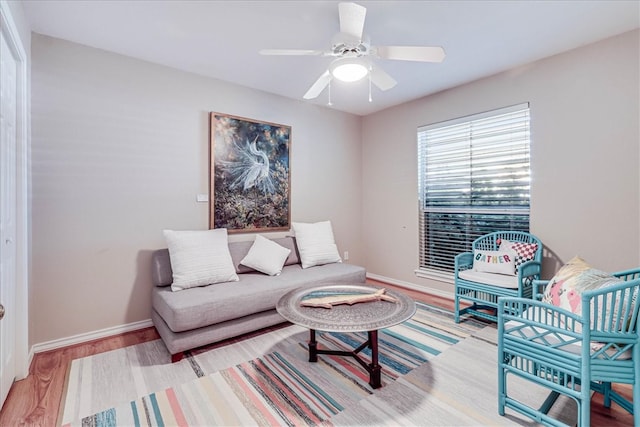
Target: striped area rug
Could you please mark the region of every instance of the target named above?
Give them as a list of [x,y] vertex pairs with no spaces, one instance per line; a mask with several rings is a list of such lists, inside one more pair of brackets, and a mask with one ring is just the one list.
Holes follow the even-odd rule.
[[[292,325],[298,332],[271,345],[268,352],[252,359],[239,362],[222,369],[215,370],[215,359],[220,357],[220,350],[228,353],[222,357],[232,357],[234,344],[226,348],[188,357],[185,366],[189,367],[196,379],[180,381],[128,401],[115,402],[107,409],[83,417],[77,407],[78,398],[72,395],[82,390],[82,380],[70,386],[66,401],[70,411],[75,406],[76,417],[69,419],[66,406],[62,425],[105,426],[234,425],[286,425],[293,426],[331,424],[331,418],[350,407],[354,407],[362,400],[382,390],[460,341],[481,330],[486,324],[482,322],[468,321],[461,324],[453,323],[451,312],[422,304],[417,304],[417,313],[408,322],[379,331],[379,360],[382,367],[382,388],[374,391],[369,385],[368,373],[351,357],[320,355],[317,363],[309,363],[307,348],[308,331]],[[352,350],[366,340],[366,333],[338,333],[318,332],[319,347],[338,350]],[[76,371],[81,369],[86,379],[108,368],[86,361],[76,365]],[[90,394],[100,393],[100,388],[117,386],[102,383],[91,386]],[[370,351],[367,347],[360,354],[363,359],[370,360]],[[70,377],[78,378],[79,373],[74,374],[74,365]],[[104,358],[103,364],[108,363],[108,358]]]

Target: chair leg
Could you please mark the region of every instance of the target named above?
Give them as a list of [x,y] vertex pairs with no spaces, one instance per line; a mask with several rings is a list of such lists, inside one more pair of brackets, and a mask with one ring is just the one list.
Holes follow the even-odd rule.
[[[640,425],[640,384],[636,383],[637,384],[633,384],[633,390],[632,395],[633,403],[632,401],[633,407],[634,425]],[[636,371],[636,382],[638,379],[638,374]]]
[[460,313],[459,315],[460,309],[460,304],[459,297],[456,290],[454,297],[454,320],[456,324],[459,323],[460,319]]
[[557,400],[560,395],[560,393],[554,390],[550,393],[541,406],[539,410],[540,412],[544,414],[548,414],[551,409],[553,405]]
[[581,391],[581,396],[578,402],[578,427],[586,427],[590,426],[590,404],[591,392],[588,381],[586,387],[585,387],[583,382],[583,388]]
[[606,383],[602,383],[602,387],[603,403],[604,407],[609,408],[611,407],[611,384],[612,383],[608,382]]
[[505,416],[506,389],[506,376],[505,371],[500,360],[503,356],[499,350],[498,357],[499,357],[498,370],[498,412],[500,416]]

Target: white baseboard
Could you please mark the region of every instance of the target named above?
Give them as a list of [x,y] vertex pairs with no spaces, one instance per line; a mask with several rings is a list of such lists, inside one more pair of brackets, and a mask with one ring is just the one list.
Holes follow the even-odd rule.
[[69,346],[87,342],[145,328],[153,326],[152,321],[148,319],[141,321],[127,324],[86,333],[50,341],[33,345],[30,351],[29,358],[29,364],[30,366],[34,354],[57,349]]
[[375,280],[417,291],[428,293],[437,296],[454,300],[454,293],[445,291],[438,289],[420,285],[409,282],[399,280],[390,278],[383,276],[370,273],[366,273],[366,277]]

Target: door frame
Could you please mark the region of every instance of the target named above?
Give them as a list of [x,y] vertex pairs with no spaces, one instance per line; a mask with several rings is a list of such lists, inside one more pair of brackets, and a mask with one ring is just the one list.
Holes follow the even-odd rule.
[[29,351],[29,314],[28,310],[29,288],[30,230],[31,226],[30,215],[30,138],[29,59],[26,51],[11,13],[10,6],[6,0],[0,0],[0,30],[18,62],[17,78],[16,141],[16,198],[17,202],[16,211],[16,284],[15,295],[16,299],[15,316],[15,369],[16,379],[23,379],[28,375],[30,362],[33,355]]

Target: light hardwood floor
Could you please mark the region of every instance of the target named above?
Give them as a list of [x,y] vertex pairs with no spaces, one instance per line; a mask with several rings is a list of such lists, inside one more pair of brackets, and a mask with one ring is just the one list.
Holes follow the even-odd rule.
[[[57,425],[64,385],[68,369],[72,360],[160,338],[154,328],[147,328],[141,330],[60,349],[36,354],[33,359],[28,377],[14,384],[0,413],[0,426],[38,426],[47,427]],[[609,408],[604,408],[600,395],[595,395],[592,401],[592,426],[609,426],[613,427],[633,425],[633,417],[623,409],[614,404]],[[384,284],[382,285],[402,291],[416,300],[453,310],[453,301],[445,298]],[[630,385],[615,388],[629,397],[632,394]],[[210,349],[246,338],[245,336],[206,347]],[[265,331],[261,331],[247,336],[253,336]],[[272,330],[283,326],[277,326],[266,330]]]

